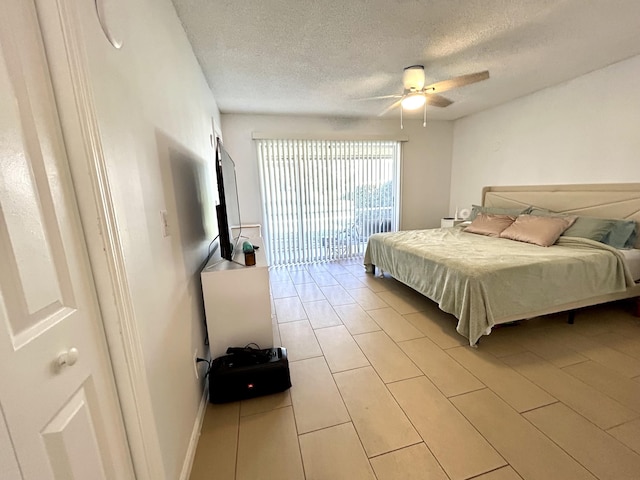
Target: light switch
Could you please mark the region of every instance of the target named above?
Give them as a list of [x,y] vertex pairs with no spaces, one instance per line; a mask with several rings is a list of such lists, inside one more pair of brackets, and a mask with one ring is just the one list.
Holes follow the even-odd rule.
[[169,237],[170,235],[170,230],[168,220],[168,214],[166,210],[161,210],[160,212],[162,233],[163,237]]

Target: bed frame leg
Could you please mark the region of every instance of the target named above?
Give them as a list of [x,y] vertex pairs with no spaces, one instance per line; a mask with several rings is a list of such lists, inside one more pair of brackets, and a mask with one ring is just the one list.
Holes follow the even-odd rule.
[[576,310],[570,310],[568,314],[568,318],[567,323],[572,325],[574,324],[575,318]]
[[635,301],[634,316],[636,317],[640,317],[640,295],[639,297],[635,297]]

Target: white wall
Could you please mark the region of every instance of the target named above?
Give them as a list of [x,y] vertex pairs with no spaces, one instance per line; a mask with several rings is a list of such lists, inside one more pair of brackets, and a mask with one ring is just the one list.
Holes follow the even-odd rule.
[[451,205],[469,206],[481,201],[481,187],[489,185],[516,185],[627,182],[640,182],[640,90],[637,85],[640,74],[640,55],[480,113],[455,121],[451,183]]
[[330,118],[320,117],[231,114],[223,114],[221,118],[224,144],[236,164],[242,223],[262,223],[262,211],[258,163],[255,146],[251,136],[253,132],[281,134],[285,139],[287,134],[299,134],[330,135],[377,135],[407,136],[410,141],[403,143],[403,156],[401,229],[415,229],[439,226],[440,218],[448,213],[451,150],[452,140],[452,122],[433,121],[423,128],[421,120],[405,120],[404,130],[400,129],[399,118],[387,119]]
[[[91,0],[78,5],[89,63],[89,74],[118,226],[118,233],[124,253],[126,274],[133,303],[135,319],[141,339],[152,404],[165,475],[168,480],[180,477],[203,392],[203,379],[196,379],[193,360],[195,350],[205,357],[203,309],[199,272],[207,254],[208,244],[216,234],[212,189],[212,150],[209,137],[212,132],[212,116],[219,126],[219,112],[170,0],[130,0],[119,4],[120,19],[114,18],[113,28],[121,34],[124,44],[118,51],[109,44],[101,30]],[[170,236],[162,237],[160,210],[168,211]]]

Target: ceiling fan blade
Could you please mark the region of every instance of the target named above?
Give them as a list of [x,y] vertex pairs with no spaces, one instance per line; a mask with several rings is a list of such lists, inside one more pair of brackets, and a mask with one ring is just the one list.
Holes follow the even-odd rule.
[[426,86],[425,90],[429,92],[435,92],[440,93],[449,90],[485,80],[489,78],[489,71],[483,71],[452,78],[452,79],[442,81]]
[[390,105],[378,115],[379,117],[383,116],[387,113],[401,104],[402,99],[399,100]]
[[404,96],[401,94],[394,94],[390,95],[387,95],[370,97],[360,98],[354,100],[360,101],[375,100],[380,99],[397,98],[401,98]]
[[442,96],[434,94],[429,94],[425,94],[426,102],[429,105],[440,107],[447,107],[454,102]]

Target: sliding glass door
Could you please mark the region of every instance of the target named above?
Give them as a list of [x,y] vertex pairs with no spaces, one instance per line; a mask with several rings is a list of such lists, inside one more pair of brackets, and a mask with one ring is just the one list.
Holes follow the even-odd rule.
[[398,230],[399,194],[400,143],[395,141],[346,141],[257,139],[264,217],[264,233],[270,265],[282,265],[339,259],[362,255],[368,238],[373,233]]

